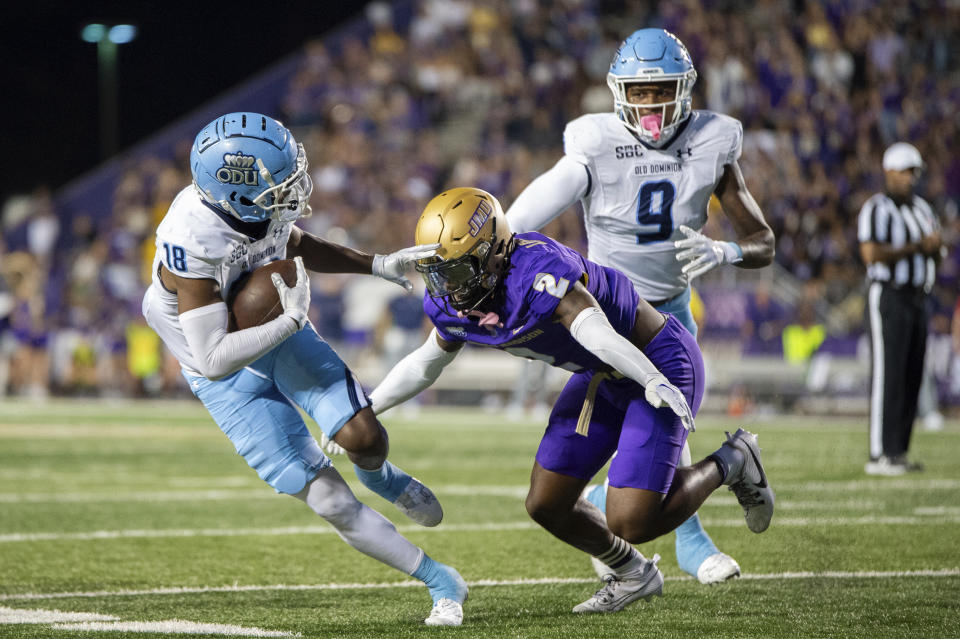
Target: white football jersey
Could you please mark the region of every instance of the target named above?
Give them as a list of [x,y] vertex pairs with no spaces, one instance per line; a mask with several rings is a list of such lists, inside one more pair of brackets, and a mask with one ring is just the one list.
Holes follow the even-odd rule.
[[678,229],[681,224],[700,231],[706,221],[708,204],[726,166],[739,158],[742,146],[742,126],[736,119],[709,111],[694,110],[669,144],[659,149],[646,146],[633,136],[614,113],[588,114],[569,122],[564,132],[565,155],[587,167],[590,181],[589,193],[583,200],[589,260],[618,269],[629,277],[641,298],[652,301],[666,300],[683,292],[687,285],[672,241],[685,238]]
[[177,295],[165,289],[159,278],[159,269],[161,264],[174,274],[186,278],[211,279],[219,283],[222,297],[225,302],[231,287],[242,274],[273,260],[285,259],[286,247],[293,223],[271,220],[258,223],[246,223],[204,202],[191,184],[178,194],[158,227],[156,235],[156,252],[152,267],[152,283],[144,295],[143,310],[145,318],[188,373],[201,377],[179,322]]

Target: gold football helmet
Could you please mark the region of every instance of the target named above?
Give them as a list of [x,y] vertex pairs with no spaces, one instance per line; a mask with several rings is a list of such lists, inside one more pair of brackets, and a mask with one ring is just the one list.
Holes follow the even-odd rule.
[[448,190],[434,197],[426,206],[417,224],[415,244],[440,243],[436,256],[419,261],[415,267],[423,275],[427,289],[432,296],[445,299],[457,312],[475,308],[493,292],[505,267],[505,259],[512,234],[500,204],[494,196],[478,188],[462,187]]

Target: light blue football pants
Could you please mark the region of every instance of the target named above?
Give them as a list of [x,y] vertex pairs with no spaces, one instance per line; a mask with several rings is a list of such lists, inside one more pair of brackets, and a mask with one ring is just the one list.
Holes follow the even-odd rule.
[[262,357],[234,374],[216,381],[183,373],[192,391],[202,402],[220,428],[234,444],[236,450],[259,475],[279,493],[296,494],[321,470],[331,463],[307,428],[297,409],[298,406],[313,419],[327,436],[332,438],[348,420],[369,403],[360,385],[338,355],[309,324]]
[[659,311],[670,314],[677,318],[686,329],[695,337],[698,335],[698,328],[694,320],[690,309],[691,295],[691,289],[688,287],[684,292],[675,298],[665,303],[654,307]]

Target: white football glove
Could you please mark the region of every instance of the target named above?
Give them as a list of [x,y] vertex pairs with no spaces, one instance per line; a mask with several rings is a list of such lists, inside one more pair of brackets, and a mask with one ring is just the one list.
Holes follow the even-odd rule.
[[645,399],[653,408],[660,408],[666,405],[680,418],[685,429],[691,432],[695,431],[695,427],[692,412],[681,391],[668,381],[663,374],[655,374],[648,377],[645,384]]
[[440,245],[439,243],[413,246],[386,255],[380,254],[374,255],[372,270],[372,274],[402,286],[408,291],[413,291],[413,286],[405,276],[405,271],[410,264],[419,260],[435,256]]
[[689,280],[702,275],[719,265],[727,263],[735,264],[743,260],[742,250],[736,243],[725,241],[716,241],[682,224],[679,229],[686,237],[686,239],[675,241],[674,246],[678,249],[686,249],[676,255],[676,260],[688,262],[682,267],[682,272]]
[[345,454],[346,450],[332,439],[327,436],[326,433],[321,432],[321,439],[320,443],[322,448],[328,456],[332,456]]
[[307,316],[310,303],[310,288],[309,279],[301,257],[294,257],[297,273],[297,281],[293,287],[288,287],[279,273],[271,273],[271,279],[278,292],[279,298],[285,314],[296,322],[299,328],[303,327],[307,320]]

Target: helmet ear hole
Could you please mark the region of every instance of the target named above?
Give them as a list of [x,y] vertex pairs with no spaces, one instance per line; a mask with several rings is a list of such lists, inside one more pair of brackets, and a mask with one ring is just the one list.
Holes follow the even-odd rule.
[[[240,196],[239,200],[242,205],[246,206],[255,206],[253,201],[244,196]],[[230,199],[233,199],[232,195]]]

